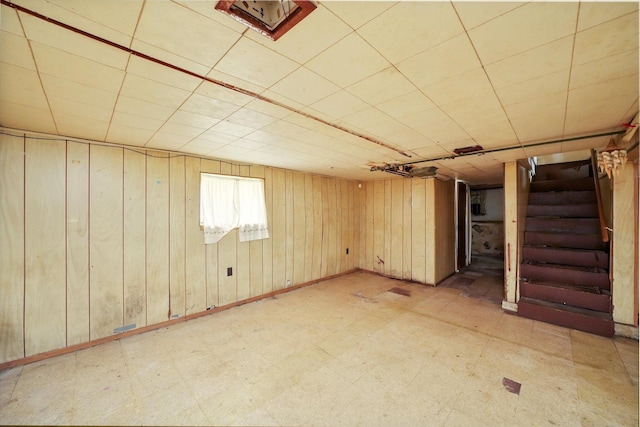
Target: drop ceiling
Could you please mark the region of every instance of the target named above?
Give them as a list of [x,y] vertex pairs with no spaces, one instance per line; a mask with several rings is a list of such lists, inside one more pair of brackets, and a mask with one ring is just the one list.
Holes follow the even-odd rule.
[[[179,152],[249,164],[259,164],[358,180],[386,178],[392,175],[370,171],[370,164],[423,161],[419,166],[437,166],[440,173],[476,184],[500,183],[504,161],[606,146],[608,136],[545,144],[538,143],[617,131],[638,112],[638,2],[448,2],[320,1],[312,13],[275,42],[215,10],[216,1],[59,0],[13,0],[22,12],[4,0],[0,10],[0,126],[83,139]],[[452,158],[455,148],[481,145],[488,153]],[[40,17],[66,24],[66,28]]]

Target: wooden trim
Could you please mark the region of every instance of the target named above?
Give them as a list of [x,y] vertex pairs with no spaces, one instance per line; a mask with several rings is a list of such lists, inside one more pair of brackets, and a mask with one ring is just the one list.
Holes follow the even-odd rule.
[[216,5],[215,9],[218,10],[250,28],[274,41],[278,40],[282,36],[317,8],[314,3],[308,0],[292,0],[300,7],[294,11],[289,17],[273,30],[269,30],[262,22],[245,13],[240,13],[232,9],[235,0],[221,0]]
[[155,330],[209,315],[263,299],[271,297],[324,281],[333,279],[357,272],[361,269],[356,268],[351,270],[295,285],[250,298],[182,317],[131,330],[75,345],[41,353],[31,356],[3,363],[0,364],[0,371],[11,368],[70,353],[113,341]]
[[597,201],[599,221],[600,222],[601,236],[603,242],[608,242],[609,240],[608,232],[607,230],[602,199],[600,185],[598,177],[597,168],[596,150],[592,149],[591,152],[591,162],[592,172],[594,183]]

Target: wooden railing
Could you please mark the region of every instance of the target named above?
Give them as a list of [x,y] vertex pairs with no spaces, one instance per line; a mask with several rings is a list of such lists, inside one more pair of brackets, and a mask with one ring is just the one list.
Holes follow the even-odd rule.
[[604,212],[604,210],[601,193],[599,177],[598,176],[597,159],[596,150],[592,148],[591,153],[591,163],[596,195],[597,201],[599,220],[600,224],[602,241],[608,243],[609,239]]

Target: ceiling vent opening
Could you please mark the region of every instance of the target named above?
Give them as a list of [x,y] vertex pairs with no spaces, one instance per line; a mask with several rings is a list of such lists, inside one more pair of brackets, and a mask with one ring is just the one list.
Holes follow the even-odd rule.
[[287,32],[317,8],[313,2],[306,0],[278,0],[270,1],[248,0],[222,0],[217,3],[215,8],[228,15],[252,29],[275,41]]

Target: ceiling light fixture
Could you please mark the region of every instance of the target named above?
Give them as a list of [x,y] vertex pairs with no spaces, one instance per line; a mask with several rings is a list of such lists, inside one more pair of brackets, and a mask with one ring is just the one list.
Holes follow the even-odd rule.
[[627,160],[627,151],[617,146],[612,137],[609,143],[604,149],[598,151],[597,156],[597,162],[599,173],[606,173],[610,179],[614,174],[618,177],[619,172],[624,166]]
[[316,5],[312,1],[306,0],[276,0],[272,1],[250,0],[222,0],[217,3],[215,8],[252,29],[275,41],[296,25],[298,23],[316,9]]

